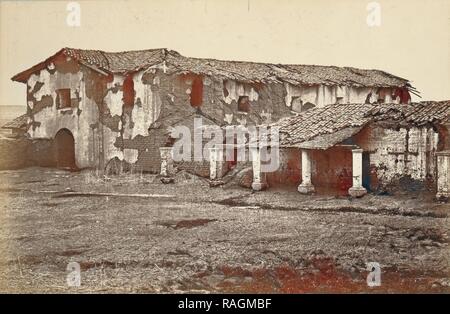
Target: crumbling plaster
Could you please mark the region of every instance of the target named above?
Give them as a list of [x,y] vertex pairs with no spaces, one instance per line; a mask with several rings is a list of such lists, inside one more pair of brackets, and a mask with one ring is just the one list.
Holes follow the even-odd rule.
[[[32,139],[52,139],[60,129],[65,128],[72,132],[75,142],[75,156],[78,167],[104,167],[111,160],[115,158],[132,164],[137,163],[145,170],[159,171],[160,161],[159,146],[166,145],[169,138],[169,127],[185,123],[187,118],[194,113],[205,118],[208,122],[223,126],[230,124],[254,124],[269,123],[292,114],[290,106],[293,97],[300,97],[303,103],[310,102],[319,107],[340,101],[347,102],[363,102],[374,89],[320,86],[296,86],[278,83],[266,84],[247,83],[234,81],[223,78],[189,73],[179,73],[177,69],[169,65],[161,66],[156,65],[133,73],[106,75],[70,60],[58,60],[44,69],[31,75],[27,83],[29,112],[31,118],[28,134]],[[57,109],[56,104],[56,90],[62,88],[71,88],[72,108]],[[202,104],[194,109],[190,103],[194,79],[202,79]],[[134,103],[128,107],[124,105],[124,81],[131,76]],[[238,112],[238,102],[240,96],[247,96],[250,104],[249,112]]]
[[[98,115],[96,111],[96,107],[88,106],[81,100],[86,98],[84,86],[82,83],[83,75],[82,71],[72,72],[59,71],[54,65],[30,76],[27,85],[28,95],[27,100],[28,108],[31,118],[28,134],[33,139],[52,139],[60,129],[65,128],[71,131],[75,140],[75,145],[76,159],[79,163],[79,167],[89,166],[93,147],[89,147],[89,136],[90,124],[95,122]],[[72,106],[71,108],[58,109],[56,103],[56,90],[69,87]],[[42,99],[48,99],[46,105],[42,104]]]
[[435,180],[436,169],[435,168],[435,155],[438,146],[439,136],[432,126],[421,126],[397,127],[386,125],[379,125],[375,124],[365,128],[361,133],[355,136],[355,142],[365,151],[370,153],[370,164],[376,167],[377,176],[380,181],[385,183],[389,183],[393,180],[402,176],[409,176],[415,180],[423,181],[432,179]]
[[[378,122],[367,125],[356,135],[342,143],[325,150],[311,150],[312,172],[312,183],[320,188],[328,188],[340,190],[346,194],[348,189],[351,185],[352,175],[352,148],[362,148],[364,153],[369,155],[370,167],[365,173],[366,176],[369,171],[376,171],[370,174],[370,184],[372,189],[389,190],[391,186],[398,186],[398,179],[407,177],[426,187],[427,183],[433,184],[437,181],[436,174],[436,154],[438,150],[439,135],[436,129],[431,125],[415,126],[417,125],[400,126],[392,122],[387,123]],[[267,174],[269,186],[293,185],[301,183],[300,170],[302,165],[300,160],[301,150],[297,148],[283,148],[280,154],[280,166],[278,170]]]
[[392,99],[392,94],[393,90],[388,88],[361,87],[343,86],[334,85],[334,86],[321,85],[307,86],[303,86],[293,85],[289,83],[284,84],[286,91],[285,102],[286,106],[291,107],[293,111],[301,111],[293,106],[293,101],[300,99],[302,104],[310,103],[320,108],[330,104],[341,103],[366,103],[366,99],[371,103],[377,103],[379,97],[382,97],[386,103],[399,103],[399,99]]

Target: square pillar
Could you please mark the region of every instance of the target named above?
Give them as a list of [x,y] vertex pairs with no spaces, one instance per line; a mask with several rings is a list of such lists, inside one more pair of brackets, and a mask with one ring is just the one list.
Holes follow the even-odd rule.
[[359,148],[355,148],[357,149],[352,149],[352,168],[353,184],[351,188],[349,188],[348,192],[350,196],[355,197],[361,197],[367,193],[367,191],[362,185],[362,156],[363,150]]
[[252,188],[254,191],[258,191],[262,190],[264,186],[261,180],[261,159],[260,152],[259,148],[255,147],[250,147],[250,152],[252,160],[253,179],[252,184]]
[[209,150],[210,171],[210,179],[213,180],[217,179],[218,178],[220,174],[218,165],[220,164],[219,159],[219,152],[220,152],[218,147],[210,147]]
[[436,152],[437,163],[436,165],[437,167],[437,191],[436,198],[440,199],[443,198],[450,198],[450,150],[445,151]]
[[160,147],[161,167],[160,175],[165,177],[169,176],[173,174],[173,148],[171,147]]
[[302,181],[301,183],[298,187],[298,192],[302,193],[303,194],[309,194],[315,192],[315,189],[311,181],[312,172],[311,159],[310,153],[306,150],[301,150],[301,161]]

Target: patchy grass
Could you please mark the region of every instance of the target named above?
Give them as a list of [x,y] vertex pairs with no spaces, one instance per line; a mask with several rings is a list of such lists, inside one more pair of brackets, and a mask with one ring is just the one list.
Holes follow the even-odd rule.
[[[94,174],[74,173],[48,169],[31,168],[23,170],[2,172],[0,186],[0,251],[0,291],[16,292],[278,292],[282,293],[329,292],[449,292],[449,233],[448,204],[420,203],[417,199],[369,196],[356,200],[341,198],[300,195],[294,191],[268,191],[256,193],[243,189],[220,187],[212,188],[203,180],[176,178],[174,184],[164,185],[153,175],[122,175],[101,178]],[[382,268],[382,286],[371,288],[366,285],[367,262],[379,262]],[[71,288],[66,285],[67,267],[68,262],[79,262],[81,270],[81,288]],[[56,197],[76,194],[84,197]],[[165,197],[140,197],[146,195],[159,195]]]

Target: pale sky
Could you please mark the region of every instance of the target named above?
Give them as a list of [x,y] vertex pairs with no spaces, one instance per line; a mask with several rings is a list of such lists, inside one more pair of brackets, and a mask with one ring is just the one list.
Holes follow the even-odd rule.
[[315,64],[345,66],[383,70],[410,80],[421,93],[424,100],[450,100],[450,0],[377,0],[381,7],[381,26],[369,27],[366,21],[368,0],[177,0],[78,1],[81,7],[81,26],[71,28],[66,22],[68,1],[0,1],[0,105],[26,105],[25,85],[9,80],[13,75],[42,61],[64,47],[118,51],[157,48],[163,47],[175,50],[186,56],[279,63]]

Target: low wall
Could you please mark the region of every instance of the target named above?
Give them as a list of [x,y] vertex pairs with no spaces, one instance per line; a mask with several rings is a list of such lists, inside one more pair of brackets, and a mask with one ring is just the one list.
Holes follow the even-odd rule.
[[10,170],[23,168],[33,166],[53,167],[56,166],[55,156],[53,146],[51,140],[31,140],[24,138],[17,139],[7,138],[0,138],[0,170]]

